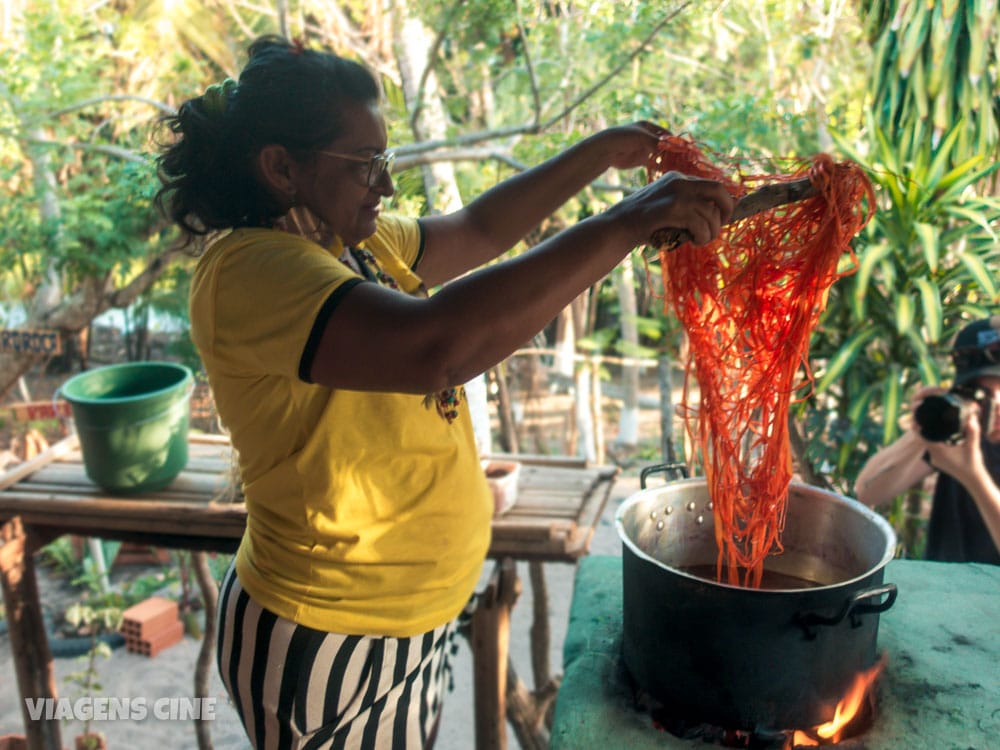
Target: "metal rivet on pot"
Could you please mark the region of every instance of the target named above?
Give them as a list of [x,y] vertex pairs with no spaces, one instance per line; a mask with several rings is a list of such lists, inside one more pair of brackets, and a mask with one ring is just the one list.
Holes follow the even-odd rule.
[[696,507],[696,502],[692,501],[687,504],[687,510],[692,511],[694,511]]
[[704,516],[702,515],[698,515],[696,519],[696,523],[699,524],[703,524],[704,522]]
[[666,506],[663,511],[665,515],[669,515],[672,514],[673,510],[672,506]]
[[651,511],[649,515],[651,520],[655,520],[657,515],[657,513],[655,509]]
[[663,521],[661,520],[656,523],[656,528],[658,531],[663,529],[665,525]]
[[709,500],[706,506],[707,510],[711,511],[714,509],[714,505],[713,501]]

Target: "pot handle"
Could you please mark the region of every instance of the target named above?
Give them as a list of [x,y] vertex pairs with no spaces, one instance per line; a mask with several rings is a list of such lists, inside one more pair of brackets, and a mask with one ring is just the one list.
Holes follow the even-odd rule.
[[[898,592],[895,583],[890,583],[882,586],[855,593],[847,599],[837,614],[828,617],[814,613],[796,613],[793,619],[796,625],[802,628],[806,640],[814,640],[817,635],[817,626],[833,626],[838,624],[850,615],[851,628],[857,628],[862,624],[860,616],[866,614],[877,614],[887,611],[894,603]],[[883,596],[887,597],[883,601],[869,602],[865,601]]]
[[643,468],[640,473],[640,489],[646,489],[646,478],[651,474],[662,472],[668,474],[668,481],[674,481],[681,478],[685,479],[689,477],[687,466],[682,462],[673,462],[653,465]]

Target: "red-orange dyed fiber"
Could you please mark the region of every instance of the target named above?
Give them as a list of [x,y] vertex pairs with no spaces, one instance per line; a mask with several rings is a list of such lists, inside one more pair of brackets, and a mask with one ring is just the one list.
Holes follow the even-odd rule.
[[819,195],[763,212],[728,225],[711,245],[695,247],[688,242],[672,250],[661,247],[666,309],[678,318],[687,334],[691,354],[685,379],[685,404],[693,368],[699,391],[699,406],[684,411],[687,431],[700,454],[713,509],[718,549],[717,577],[733,585],[759,587],[766,556],[780,553],[789,487],[793,471],[788,430],[788,406],[806,396],[813,380],[808,360],[809,339],[826,304],[829,287],[839,278],[855,271],[858,262],[849,243],[870,219],[875,203],[871,183],[860,167],[850,162],[835,163],[829,155],[821,154],[792,174],[727,177],[690,139],[673,135],[664,137],[648,171],[650,180],[669,170],[724,181],[737,198],[762,185],[808,177]]

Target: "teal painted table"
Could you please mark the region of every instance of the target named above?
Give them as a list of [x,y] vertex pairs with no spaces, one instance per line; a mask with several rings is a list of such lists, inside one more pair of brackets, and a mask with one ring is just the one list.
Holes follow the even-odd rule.
[[[894,606],[880,617],[878,647],[889,659],[879,684],[876,725],[849,745],[867,750],[995,750],[1000,747],[1000,566],[898,560],[888,564],[884,581],[896,583],[900,592]],[[654,727],[649,715],[635,706],[620,657],[622,633],[621,557],[594,556],[581,560],[576,576],[568,630],[564,646],[564,675],[557,699],[550,750],[675,749],[705,750],[712,747],[700,739],[682,739]]]

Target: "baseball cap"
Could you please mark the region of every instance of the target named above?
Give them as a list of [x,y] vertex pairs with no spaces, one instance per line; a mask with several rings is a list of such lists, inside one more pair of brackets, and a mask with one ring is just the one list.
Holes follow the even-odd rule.
[[960,385],[985,375],[1000,376],[1000,316],[993,317],[972,322],[961,329],[955,339],[951,355],[955,368],[955,384]]

